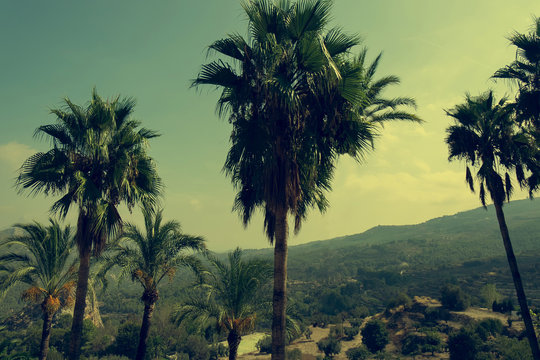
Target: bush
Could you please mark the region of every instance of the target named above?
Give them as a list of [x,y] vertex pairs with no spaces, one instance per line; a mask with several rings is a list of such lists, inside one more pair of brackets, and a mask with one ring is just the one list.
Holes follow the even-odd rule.
[[302,354],[301,350],[296,348],[297,349],[287,350],[286,349],[285,358],[287,360],[301,360],[302,358]]
[[466,310],[470,305],[470,301],[469,297],[465,294],[459,286],[447,284],[441,290],[441,302],[443,306],[451,310],[460,311]]
[[363,338],[363,342],[369,350],[370,352],[374,353],[378,351],[383,350],[388,343],[389,339],[388,333],[386,329],[385,325],[382,321],[378,320],[370,320],[362,330],[361,334]]
[[133,323],[124,323],[118,330],[118,334],[115,340],[111,346],[109,352],[113,354],[126,356],[130,358],[135,358],[137,351],[139,337],[140,331],[140,327]]
[[352,348],[346,351],[346,355],[349,360],[363,360],[368,359],[368,358],[371,354],[369,350],[363,345],[359,347]]
[[332,357],[336,354],[338,354],[341,350],[341,342],[337,339],[333,337],[328,337],[320,340],[317,344],[319,350],[325,353],[326,357]]
[[344,327],[343,330],[345,338],[345,340],[349,341],[353,340],[355,336],[359,333],[359,327],[354,326],[352,327]]
[[225,345],[221,343],[216,343],[218,344],[214,344],[209,347],[210,356],[210,360],[216,360],[221,357],[225,357],[228,356],[229,352],[228,346]]
[[511,298],[506,298],[508,299],[505,299],[500,302],[494,301],[492,305],[492,311],[502,313],[509,313],[514,310],[514,307],[513,302]]
[[479,338],[475,334],[468,330],[462,328],[459,332],[454,334],[449,337],[448,344],[450,355],[450,360],[475,360],[478,349],[481,342]]
[[272,341],[271,336],[265,336],[256,343],[256,347],[259,351],[261,353],[271,354],[272,348]]

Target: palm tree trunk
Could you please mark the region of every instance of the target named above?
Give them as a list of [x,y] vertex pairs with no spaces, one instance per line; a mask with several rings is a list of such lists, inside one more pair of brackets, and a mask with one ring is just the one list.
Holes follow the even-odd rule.
[[274,276],[273,299],[272,339],[272,351],[271,360],[285,360],[285,343],[286,321],[286,291],[287,269],[287,238],[288,234],[287,213],[286,209],[280,209],[276,214],[274,254]]
[[239,333],[234,329],[229,332],[227,339],[229,347],[229,360],[236,360],[238,348],[241,341],[241,337]]
[[514,254],[507,226],[502,208],[502,204],[495,201],[494,203],[501,234],[506,252],[507,258],[511,272],[516,291],[516,293],[525,326],[527,337],[529,341],[534,360],[540,360],[540,351],[534,328],[528,307],[525,293],[523,287],[518,267],[517,261]]
[[42,360],[46,360],[49,349],[49,344],[51,332],[51,328],[53,315],[45,311],[43,313],[43,322],[42,337],[41,341],[39,359]]
[[80,355],[83,322],[86,304],[86,298],[88,287],[88,282],[90,265],[91,247],[88,246],[81,251],[76,294],[76,299],[74,309],[69,352],[69,360],[78,360]]
[[138,346],[136,360],[143,360],[145,356],[146,352],[148,336],[152,318],[155,306],[155,302],[151,301],[145,303],[143,318],[140,333],[139,343]]

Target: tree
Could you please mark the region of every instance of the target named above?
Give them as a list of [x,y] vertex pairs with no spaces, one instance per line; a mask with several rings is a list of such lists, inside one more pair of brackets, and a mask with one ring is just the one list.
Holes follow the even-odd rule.
[[242,260],[242,250],[238,249],[228,254],[228,264],[215,257],[209,256],[211,268],[203,278],[205,291],[198,297],[193,296],[184,304],[178,307],[173,316],[175,322],[180,323],[187,319],[192,322],[196,322],[200,325],[207,326],[209,321],[215,321],[216,325],[227,332],[227,339],[229,347],[229,360],[236,360],[238,347],[244,334],[253,328],[257,313],[265,302],[261,292],[266,284],[272,279],[272,268],[271,263],[256,259]]
[[523,34],[515,32],[508,38],[511,44],[516,47],[516,56],[514,61],[508,65],[496,71],[492,78],[501,79],[506,79],[518,85],[518,89],[514,104],[518,122],[520,123],[523,130],[523,135],[531,135],[532,150],[525,164],[531,173],[528,179],[528,183],[530,194],[537,190],[540,185],[540,73],[540,18],[534,16],[531,31],[527,34]]
[[[473,166],[477,169],[476,174],[477,181],[480,185],[479,197],[482,205],[486,207],[486,190],[489,194],[494,205],[501,234],[524,322],[528,339],[535,359],[540,359],[540,353],[528,307],[526,298],[504,215],[503,208],[504,201],[510,199],[513,190],[513,186],[510,176],[511,170],[520,167],[516,162],[515,151],[515,127],[512,117],[513,108],[505,105],[506,99],[501,99],[497,104],[491,91],[476,97],[466,96],[465,103],[445,112],[449,116],[455,119],[455,124],[447,128],[446,142],[449,147],[449,160],[460,159],[465,160],[467,164],[466,173],[466,180],[472,192],[474,189],[474,180],[469,165]],[[524,178],[518,175],[519,181]]]
[[364,68],[365,55],[354,59],[349,56],[351,48],[359,44],[359,37],[345,34],[338,28],[326,29],[330,14],[331,2],[327,0],[288,1],[248,0],[242,4],[248,18],[250,35],[248,41],[236,33],[213,43],[209,49],[228,59],[213,61],[203,66],[193,85],[213,85],[223,89],[217,105],[219,116],[227,116],[232,126],[231,146],[223,169],[238,191],[233,209],[239,212],[246,227],[255,209],[263,209],[265,234],[274,246],[274,279],[272,333],[272,359],[284,360],[285,350],[288,217],[293,217],[295,233],[299,231],[309,209],[315,207],[324,212],[328,205],[325,193],[330,190],[335,163],[339,155],[348,154],[359,160],[373,145],[373,139],[380,123],[387,120],[419,120],[415,116],[399,110],[401,105],[414,105],[411,99],[381,100],[380,93],[384,87],[398,82],[397,77],[387,77],[377,81],[372,80],[378,61],[371,66]]
[[451,360],[474,360],[479,349],[481,342],[477,335],[470,331],[463,328],[457,333],[453,334],[449,336],[448,345]]
[[385,325],[382,321],[378,320],[370,320],[361,331],[362,339],[363,344],[373,353],[378,351],[383,350],[389,341],[389,336]]
[[30,286],[22,294],[22,299],[40,305],[43,316],[43,325],[39,356],[40,360],[46,359],[49,349],[49,344],[53,317],[59,310],[72,302],[77,270],[74,262],[70,255],[75,245],[70,226],[63,228],[55,221],[50,219],[50,226],[45,226],[37,222],[30,224],[17,224],[13,226],[24,231],[22,235],[11,237],[0,243],[0,248],[7,248],[11,250],[0,256],[0,270],[5,271],[6,275],[0,278],[1,295],[5,295],[9,288],[20,282]]
[[441,302],[444,307],[450,310],[461,311],[465,310],[469,307],[470,303],[470,299],[463,291],[460,287],[456,285],[447,284],[441,288]]
[[96,255],[101,252],[108,238],[115,235],[121,230],[122,220],[117,208],[122,202],[131,210],[136,203],[143,202],[153,204],[157,199],[161,186],[153,161],[146,153],[149,139],[156,137],[157,133],[144,128],[138,129],[140,122],[129,119],[136,103],[130,98],[103,100],[94,89],[90,103],[85,106],[76,105],[66,98],[64,108],[50,110],[58,118],[56,123],[38,127],[34,136],[49,138],[53,146],[48,152],[38,152],[27,159],[23,164],[16,182],[20,191],[27,191],[31,194],[62,195],[51,207],[51,211],[65,217],[72,205],[76,205],[78,209],[77,231],[75,236],[80,258],[73,322],[71,334],[69,358],[73,360],[78,359],[80,351],[81,334],[88,287],[88,279],[92,249]]
[[191,254],[185,254],[186,250],[205,251],[204,239],[202,237],[183,234],[179,223],[175,221],[168,221],[163,223],[163,210],[154,210],[145,206],[142,211],[145,224],[145,234],[134,225],[129,223],[125,225],[125,229],[119,241],[107,251],[115,254],[107,256],[104,260],[103,267],[99,275],[102,279],[108,271],[117,265],[121,269],[120,278],[124,278],[127,275],[131,276],[132,280],[140,283],[144,290],[141,299],[145,304],[136,359],[141,360],[145,357],[149,331],[156,302],[159,298],[158,285],[166,277],[170,280],[174,277],[176,270],[183,265],[198,271],[201,269],[200,260]]
[[334,355],[338,354],[341,350],[341,342],[338,338],[334,337],[326,337],[317,342],[317,346],[319,350],[320,351],[324,352],[326,358],[333,358]]

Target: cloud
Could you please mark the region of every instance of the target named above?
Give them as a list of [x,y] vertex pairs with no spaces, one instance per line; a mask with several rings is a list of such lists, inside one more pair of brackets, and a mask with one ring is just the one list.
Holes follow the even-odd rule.
[[27,158],[38,151],[29,146],[25,144],[18,143],[13,141],[6,144],[0,145],[0,161],[11,173],[17,170]]

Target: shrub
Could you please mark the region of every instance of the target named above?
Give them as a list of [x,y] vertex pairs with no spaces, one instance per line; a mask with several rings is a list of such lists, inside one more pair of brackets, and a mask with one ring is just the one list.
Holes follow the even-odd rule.
[[349,341],[353,340],[355,336],[359,333],[359,327],[354,326],[352,327],[345,327],[343,328],[345,339],[345,340]]
[[286,349],[285,358],[287,360],[301,360],[302,358],[302,354],[301,350],[296,348],[297,349],[287,350]]
[[384,349],[387,344],[389,340],[388,333],[386,329],[385,325],[382,321],[378,320],[370,320],[362,330],[361,334],[363,338],[363,342],[369,350],[373,353]]
[[509,313],[514,310],[514,307],[513,302],[511,298],[506,298],[508,299],[505,299],[500,302],[494,301],[492,305],[492,311],[502,313]]
[[228,356],[229,352],[228,346],[225,345],[221,343],[216,343],[218,344],[214,344],[209,347],[210,356],[210,360],[216,360],[221,357],[225,357]]
[[271,336],[265,336],[256,343],[256,347],[259,351],[260,353],[264,353],[271,354],[272,348],[272,341]]
[[368,358],[371,354],[369,350],[363,345],[359,347],[352,348],[346,351],[346,355],[349,360],[363,360],[368,359]]
[[441,290],[441,302],[443,306],[451,310],[462,311],[467,309],[470,305],[470,301],[469,297],[465,294],[459,286],[447,284]]
[[450,355],[450,360],[475,360],[476,355],[480,344],[480,340],[475,334],[468,330],[462,328],[459,332],[454,334],[449,337],[448,344]]
[[332,357],[336,354],[338,354],[341,350],[341,342],[337,339],[332,337],[328,337],[320,340],[317,344],[319,350],[325,353],[326,357]]

